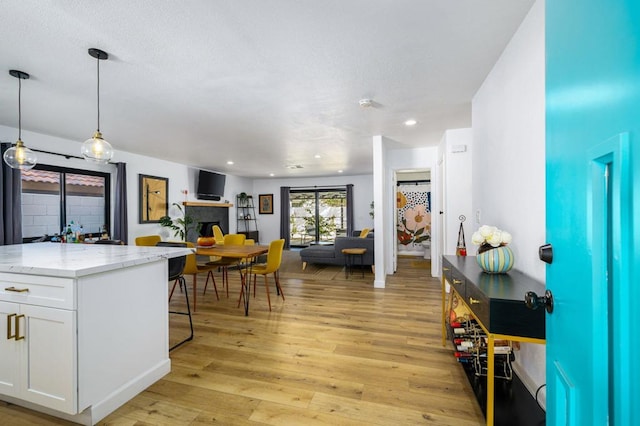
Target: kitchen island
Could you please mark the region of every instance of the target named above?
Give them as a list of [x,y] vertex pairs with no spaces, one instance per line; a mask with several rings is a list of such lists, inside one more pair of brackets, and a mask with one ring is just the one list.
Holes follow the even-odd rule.
[[167,259],[190,253],[187,248],[120,246],[89,244],[35,243],[18,245],[0,246],[0,332],[8,331],[0,340],[0,399],[78,423],[93,425],[170,371],[168,316],[168,276]]

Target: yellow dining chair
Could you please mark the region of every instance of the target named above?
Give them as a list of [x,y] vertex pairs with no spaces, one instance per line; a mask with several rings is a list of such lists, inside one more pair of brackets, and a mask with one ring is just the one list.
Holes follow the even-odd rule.
[[[282,260],[283,251],[285,240],[280,238],[279,240],[275,240],[270,243],[267,255],[267,262],[264,264],[254,265],[250,271],[253,276],[254,292],[254,299],[256,292],[256,285],[257,275],[259,274],[264,276],[265,287],[270,311],[271,311],[270,294],[268,284],[268,275],[273,274],[277,290],[282,297],[284,302],[285,298],[279,280],[279,270]],[[239,308],[243,294],[244,288],[242,285],[238,305]],[[247,286],[251,283],[247,280]],[[245,270],[249,273],[249,268]]]
[[[212,228],[212,232],[217,245],[224,245],[224,235],[221,229],[218,225],[213,225]],[[218,260],[222,259],[218,256],[210,256],[209,258],[210,262],[220,261]]]
[[[197,263],[196,253],[186,255],[186,263],[182,275],[192,275],[193,297],[193,312],[196,312],[197,294],[197,275],[201,273],[207,273],[207,279],[206,277],[205,287],[207,286],[210,278],[212,279],[217,300],[219,300],[215,279],[212,271],[217,267],[206,264],[202,265]],[[189,248],[195,248],[195,245],[191,242],[186,242],[186,246]],[[171,300],[176,284],[175,281],[168,300]]]
[[224,243],[224,235],[221,229],[218,225],[213,225],[212,229],[213,231],[213,235],[216,241],[217,246],[218,245],[223,245]]
[[161,236],[159,235],[147,235],[149,236],[144,236],[136,237],[135,241],[135,245],[138,246],[156,246],[157,243],[161,241]]
[[[221,257],[219,260],[207,262],[206,265],[215,268],[222,268],[223,289],[226,286],[227,299],[228,297],[229,288],[228,277],[228,266],[239,265],[241,259],[229,257]],[[240,246],[244,245],[246,237],[244,234],[228,234],[224,236],[223,243],[225,245],[234,246],[232,245]],[[207,286],[206,284],[202,295],[205,294]],[[241,280],[242,278],[242,273],[240,270]]]
[[361,232],[359,236],[360,238],[364,238],[367,237],[367,236],[370,231],[370,229],[368,228],[364,228]]

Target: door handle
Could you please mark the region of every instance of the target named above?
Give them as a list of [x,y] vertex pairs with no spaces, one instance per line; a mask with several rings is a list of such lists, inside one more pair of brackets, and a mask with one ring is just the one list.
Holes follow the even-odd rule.
[[541,306],[545,306],[546,311],[550,314],[553,312],[554,308],[553,296],[551,290],[546,290],[544,296],[538,296],[534,291],[528,291],[525,295],[524,299],[526,306],[530,309],[535,310]]
[[553,249],[551,244],[546,244],[539,247],[539,259],[548,264],[551,264],[553,260]]
[[17,316],[17,314],[9,314],[11,315],[7,315],[7,340],[9,340],[16,337],[16,335],[14,334],[12,334],[12,326],[11,328],[12,318],[13,318]]
[[23,314],[21,315],[16,316],[15,323],[16,324],[15,327],[16,332],[15,335],[15,339],[16,341],[25,339],[25,335],[20,336],[20,326],[19,326],[21,317],[22,318],[25,318],[25,315]]

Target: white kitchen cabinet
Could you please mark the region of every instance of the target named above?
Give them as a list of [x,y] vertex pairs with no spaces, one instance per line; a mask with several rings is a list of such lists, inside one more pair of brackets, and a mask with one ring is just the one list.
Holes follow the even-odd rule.
[[74,311],[16,303],[0,302],[0,328],[7,331],[0,342],[0,392],[53,409],[72,414],[76,414],[77,379],[76,368],[76,316]]
[[82,424],[93,425],[170,371],[168,332],[168,287],[167,258],[191,252],[185,249],[125,246],[39,243],[0,247],[0,399],[18,405]]

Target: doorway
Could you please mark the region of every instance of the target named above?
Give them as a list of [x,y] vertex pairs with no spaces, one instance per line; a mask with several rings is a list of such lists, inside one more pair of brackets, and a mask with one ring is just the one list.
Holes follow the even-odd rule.
[[395,244],[397,256],[416,256],[427,260],[431,260],[431,170],[396,171],[396,197],[395,220],[396,233]]

